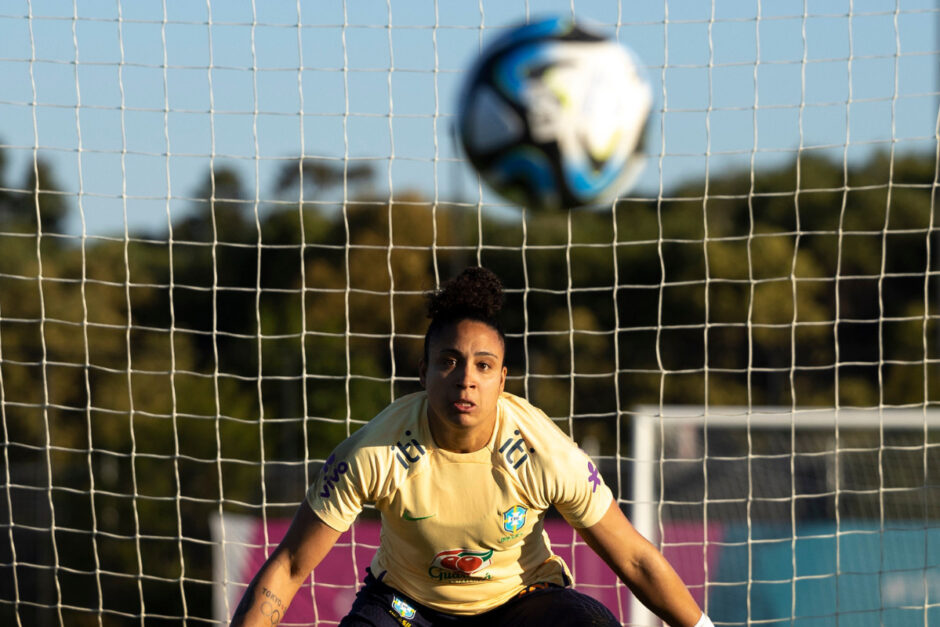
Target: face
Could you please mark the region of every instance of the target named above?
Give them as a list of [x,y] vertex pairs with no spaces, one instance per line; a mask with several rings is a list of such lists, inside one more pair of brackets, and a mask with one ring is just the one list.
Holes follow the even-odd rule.
[[433,337],[428,348],[428,361],[421,364],[420,373],[421,382],[428,394],[429,418],[443,423],[443,427],[471,431],[476,428],[489,430],[495,420],[497,400],[504,388],[507,371],[503,364],[504,346],[498,332],[485,323],[473,320],[463,320],[445,327]]

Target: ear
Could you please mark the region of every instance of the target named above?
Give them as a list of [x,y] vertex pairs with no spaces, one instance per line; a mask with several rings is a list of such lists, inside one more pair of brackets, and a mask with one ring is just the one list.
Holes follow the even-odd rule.
[[504,391],[505,384],[508,372],[507,367],[503,366],[501,372],[500,382],[499,386],[499,390],[500,394]]
[[426,387],[427,363],[422,359],[419,363],[419,380],[422,387]]

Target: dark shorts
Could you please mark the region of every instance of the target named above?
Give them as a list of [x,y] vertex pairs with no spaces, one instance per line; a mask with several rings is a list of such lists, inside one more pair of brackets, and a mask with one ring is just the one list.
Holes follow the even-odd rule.
[[569,588],[546,583],[533,585],[497,608],[475,616],[458,616],[437,611],[424,606],[373,577],[370,571],[366,577],[349,614],[340,622],[340,627],[436,627],[441,626],[464,627],[502,627],[587,626],[620,627],[620,623],[606,607],[591,597]]

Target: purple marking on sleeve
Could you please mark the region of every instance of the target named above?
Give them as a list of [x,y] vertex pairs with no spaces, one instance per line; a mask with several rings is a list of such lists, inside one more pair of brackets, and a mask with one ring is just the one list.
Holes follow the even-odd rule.
[[598,470],[590,460],[588,463],[588,468],[589,472],[588,481],[592,483],[592,493],[594,493],[601,482],[599,475]]

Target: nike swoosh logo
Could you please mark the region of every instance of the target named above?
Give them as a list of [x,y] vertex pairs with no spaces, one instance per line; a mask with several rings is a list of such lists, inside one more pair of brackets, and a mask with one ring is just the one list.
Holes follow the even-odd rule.
[[427,519],[435,516],[435,514],[424,516],[414,517],[406,512],[402,516],[404,520],[409,521],[417,521]]

